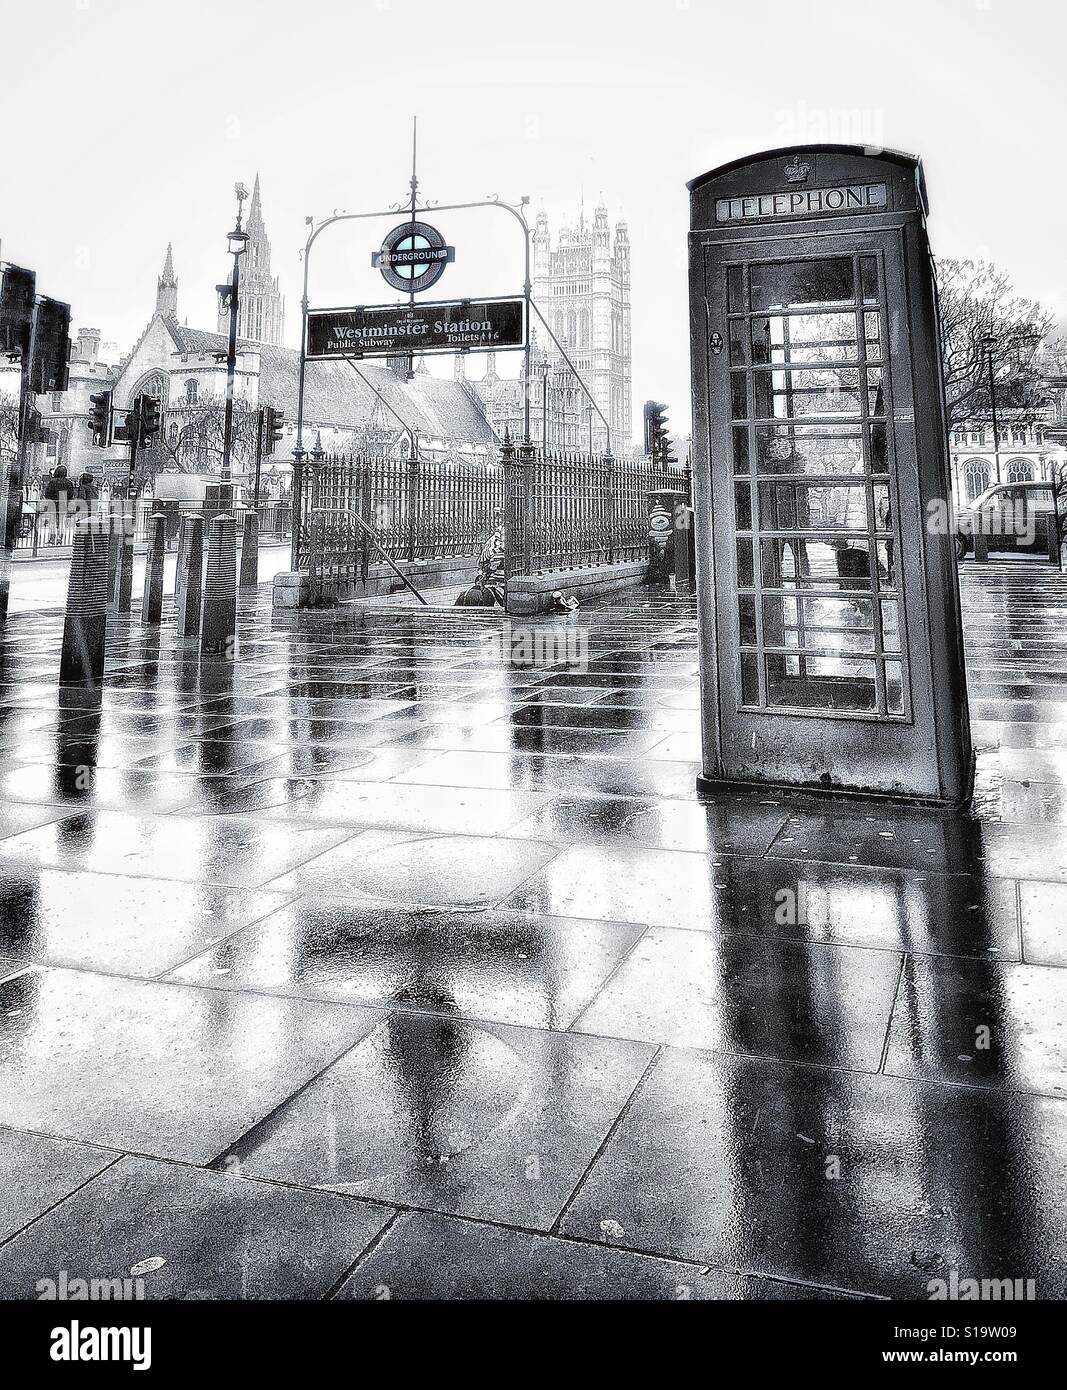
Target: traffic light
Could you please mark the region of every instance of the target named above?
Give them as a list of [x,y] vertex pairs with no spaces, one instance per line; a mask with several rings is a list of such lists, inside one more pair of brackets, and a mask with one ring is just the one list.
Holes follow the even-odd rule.
[[40,411],[34,407],[30,410],[27,421],[26,444],[49,444],[53,442],[53,431],[43,426],[43,419]]
[[273,453],[282,440],[285,418],[284,411],[270,406],[265,408],[264,435],[265,452],[268,456]]
[[109,447],[112,437],[112,392],[106,391],[90,395],[91,410],[88,422],[92,435],[92,444],[101,447]]
[[35,275],[32,271],[6,263],[0,263],[0,352],[11,357],[20,357],[27,350],[34,308],[35,288]]
[[144,447],[154,440],[161,430],[161,422],[160,401],[158,397],[142,393],[134,406],[138,413],[139,430],[138,437],[138,443]]
[[666,420],[666,404],[654,401],[646,401],[644,408],[644,439],[646,455],[655,462],[666,461],[670,451],[670,444]]
[[67,390],[68,364],[70,353],[70,305],[44,296],[37,296],[34,307],[33,358],[31,366],[30,387],[34,394],[40,395],[54,391],[61,392]]

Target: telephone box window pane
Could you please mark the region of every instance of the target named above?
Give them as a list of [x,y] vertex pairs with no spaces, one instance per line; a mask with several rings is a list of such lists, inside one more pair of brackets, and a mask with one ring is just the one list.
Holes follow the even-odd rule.
[[903,667],[901,661],[887,660],[885,664],[886,692],[887,710],[889,714],[902,716],[905,712],[903,682]]
[[868,391],[868,414],[880,417],[885,415],[885,401],[883,387],[883,374],[881,368],[868,369],[867,375]]
[[728,309],[730,313],[744,312],[746,307],[744,300],[743,275],[743,269],[741,265],[734,264],[729,266],[727,271],[728,285]]
[[751,530],[751,493],[750,486],[746,483],[735,483],[735,522],[736,530],[740,532]]
[[747,587],[753,585],[753,568],[752,545],[751,541],[746,539],[737,542],[737,582],[740,587]]
[[740,655],[741,665],[742,699],[743,704],[750,706],[759,706],[759,683],[758,672],[760,659],[758,653],[751,651],[742,651]]
[[869,445],[870,465],[872,473],[884,473],[888,471],[888,453],[886,427],[885,422],[875,422],[869,428]]
[[749,445],[748,428],[744,426],[735,426],[733,430],[734,464],[734,473],[745,474],[749,473]]
[[860,376],[856,368],[824,368],[820,369],[790,369],[754,372],[756,418],[763,419],[792,419],[823,415],[861,415]]
[[860,356],[855,313],[851,312],[824,312],[816,314],[798,314],[753,320],[754,337],[756,324],[764,324],[769,341],[770,361],[774,364],[858,363]]
[[897,653],[901,651],[900,642],[898,607],[897,601],[882,601],[882,626],[884,651]]
[[741,645],[755,645],[757,641],[757,633],[755,603],[755,598],[751,595],[740,595],[739,600],[739,619],[740,639]]
[[773,653],[766,655],[767,705],[814,710],[835,710],[843,712],[874,712],[877,708],[876,664],[873,660],[830,657],[793,656]]
[[757,430],[758,471],[763,475],[804,473],[836,475],[859,474],[864,473],[864,463],[861,426],[841,425],[813,425],[760,426]]
[[846,531],[866,535],[868,518],[866,486],[861,485],[775,484],[761,483],[759,487],[759,518],[761,530]]
[[890,507],[889,488],[884,484],[877,484],[872,488],[875,514],[876,525],[879,530],[891,530],[892,521]]
[[752,582],[752,541],[738,541],[738,583],[740,588],[747,588]]
[[882,589],[894,589],[896,585],[896,574],[894,562],[894,547],[892,541],[884,541],[877,544],[877,555],[879,579],[879,584]]
[[875,304],[879,303],[877,262],[873,256],[865,256],[860,258],[860,275],[863,300],[864,304]]
[[754,365],[765,365],[771,362],[770,320],[765,317],[754,317],[751,321],[751,360]]
[[876,312],[865,312],[864,317],[864,330],[866,342],[867,358],[880,357],[881,351],[880,313]]
[[820,304],[844,304],[854,300],[853,262],[851,257],[832,257],[810,261],[754,264],[750,268],[750,296],[752,313],[793,308],[801,309]]
[[745,319],[731,319],[729,323],[729,356],[730,364],[734,366],[744,365],[746,360],[745,353]]
[[731,377],[731,403],[732,419],[741,420],[748,418],[747,402],[746,373],[735,372]]

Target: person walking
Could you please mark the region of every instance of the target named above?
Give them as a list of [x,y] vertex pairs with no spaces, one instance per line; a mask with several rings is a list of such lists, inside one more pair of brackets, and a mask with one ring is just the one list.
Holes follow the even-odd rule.
[[44,495],[46,520],[51,529],[52,534],[48,543],[52,545],[60,545],[63,538],[62,534],[72,489],[65,465],[58,465],[51,474],[45,488]]
[[95,515],[99,498],[99,492],[91,471],[85,471],[80,475],[75,495],[77,502],[80,504],[78,508],[80,514],[89,517]]

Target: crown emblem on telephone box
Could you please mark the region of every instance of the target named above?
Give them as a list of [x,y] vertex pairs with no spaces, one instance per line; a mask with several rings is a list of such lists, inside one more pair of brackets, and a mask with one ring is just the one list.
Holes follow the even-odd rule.
[[800,161],[798,157],[794,156],[793,160],[785,166],[784,171],[789,183],[800,183],[806,180],[810,172],[810,163]]

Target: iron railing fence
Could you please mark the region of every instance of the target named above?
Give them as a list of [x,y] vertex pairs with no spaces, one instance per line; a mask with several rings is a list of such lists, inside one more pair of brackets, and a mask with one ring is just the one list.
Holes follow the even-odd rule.
[[661,465],[641,456],[615,460],[610,454],[595,455],[541,450],[528,445],[505,445],[502,452],[509,481],[508,504],[507,574],[534,574],[645,559],[649,545],[649,502],[653,492],[676,491],[690,501],[689,471],[682,465]]
[[367,580],[369,566],[385,555],[395,562],[480,556],[502,513],[506,517],[505,565],[510,576],[644,559],[649,551],[649,495],[665,489],[689,495],[689,472],[681,465],[654,465],[650,460],[541,450],[505,441],[498,461],[402,459],[371,453],[306,458],[294,473],[293,569],[309,574],[314,594],[328,581]]
[[293,539],[293,568],[311,575],[313,591],[321,580],[367,579],[369,566],[385,554],[395,562],[442,559],[478,554],[504,505],[504,471],[499,461],[400,459],[372,453],[305,459],[293,475],[297,521]]

